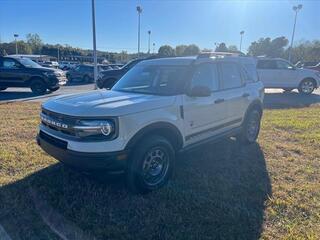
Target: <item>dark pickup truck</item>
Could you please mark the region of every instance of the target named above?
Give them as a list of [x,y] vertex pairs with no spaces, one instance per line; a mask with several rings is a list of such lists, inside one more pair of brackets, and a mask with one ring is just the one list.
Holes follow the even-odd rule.
[[15,57],[0,57],[0,92],[10,87],[30,87],[33,93],[37,94],[37,95],[46,93],[47,90],[54,91],[58,90],[60,86],[66,83],[66,78],[64,74],[61,70],[43,67],[38,64],[27,58]]

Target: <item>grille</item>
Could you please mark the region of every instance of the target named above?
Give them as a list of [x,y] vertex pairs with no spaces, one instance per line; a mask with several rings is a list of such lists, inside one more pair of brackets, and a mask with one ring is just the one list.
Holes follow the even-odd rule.
[[[52,112],[45,109],[42,109],[42,113],[41,111],[42,116],[46,118],[46,119],[50,121],[46,121],[42,120],[42,124],[53,130],[61,132],[68,135],[74,136],[76,135],[72,126],[76,125],[77,119],[76,119],[72,117],[57,113]],[[67,126],[67,128],[65,127],[59,126],[62,124]],[[55,124],[58,123],[60,124]]]

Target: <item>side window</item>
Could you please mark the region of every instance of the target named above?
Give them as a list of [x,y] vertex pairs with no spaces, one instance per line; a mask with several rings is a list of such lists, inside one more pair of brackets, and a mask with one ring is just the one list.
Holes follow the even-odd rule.
[[221,66],[222,84],[222,88],[225,89],[241,87],[242,83],[242,81],[239,69],[236,63],[222,63]]
[[294,68],[288,63],[284,61],[279,60],[275,62],[277,63],[277,69],[289,69],[289,70]]
[[244,68],[242,72],[244,72],[243,74],[243,78],[245,81],[246,82],[254,82],[258,81],[258,77],[256,67],[254,64],[244,64]]
[[202,64],[198,66],[197,66],[192,78],[191,87],[196,86],[205,86],[210,88],[210,90],[215,91],[217,91],[219,88],[219,81],[217,71],[217,65],[215,64]]
[[12,59],[3,59],[1,66],[2,69],[14,69],[19,68],[19,64],[15,61]]
[[271,60],[258,60],[257,67],[259,69],[277,69],[276,62],[277,61]]

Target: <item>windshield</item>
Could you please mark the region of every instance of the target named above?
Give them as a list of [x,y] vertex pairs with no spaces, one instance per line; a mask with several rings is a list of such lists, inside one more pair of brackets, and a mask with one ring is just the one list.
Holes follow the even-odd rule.
[[28,68],[41,68],[41,66],[33,61],[27,58],[21,58],[17,59],[22,65]]
[[137,93],[151,94],[160,95],[170,95],[177,94],[183,87],[184,83],[185,75],[187,68],[186,66],[171,66],[149,65],[140,65],[142,66],[137,66],[131,69],[128,73],[124,75],[112,89],[116,91],[121,91]]

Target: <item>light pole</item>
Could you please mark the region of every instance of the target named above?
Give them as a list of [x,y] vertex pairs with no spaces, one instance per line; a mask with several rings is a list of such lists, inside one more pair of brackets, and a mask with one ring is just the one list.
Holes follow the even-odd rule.
[[155,43],[153,43],[153,55],[155,52]]
[[148,54],[150,54],[150,40],[151,32],[149,29],[148,34]]
[[302,4],[297,5],[299,6],[294,6],[293,9],[295,11],[295,15],[293,29],[292,35],[290,48],[289,51],[289,58],[288,56],[289,63],[291,61],[291,57],[293,44],[295,31],[297,16],[297,15],[300,9],[301,11],[302,7]]
[[17,38],[20,36],[18,34],[14,34],[15,41],[16,55],[18,54],[18,49],[17,42]]
[[240,33],[240,45],[239,50],[241,53],[242,45],[243,34],[246,32],[242,31]]
[[92,0],[92,22],[93,38],[93,52],[94,68],[94,74],[95,90],[97,87],[97,77],[98,73],[97,68],[97,61],[96,44],[96,37],[95,20],[95,0]]
[[139,6],[137,6],[136,9],[138,13],[138,57],[140,57],[140,16],[142,12],[142,8]]

